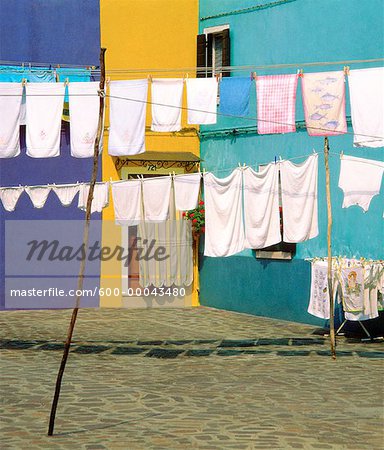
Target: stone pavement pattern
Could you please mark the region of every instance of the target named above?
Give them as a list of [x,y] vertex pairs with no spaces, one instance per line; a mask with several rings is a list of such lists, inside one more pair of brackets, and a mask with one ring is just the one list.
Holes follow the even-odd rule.
[[311,334],[315,327],[252,316],[202,308],[184,310],[80,310],[76,327],[73,348],[69,357],[56,419],[55,436],[46,437],[48,420],[56,376],[71,311],[10,311],[0,313],[0,355],[1,449],[231,449],[383,449],[384,363],[383,343],[368,343],[340,338],[338,342],[339,358],[334,362],[328,355],[329,340]]

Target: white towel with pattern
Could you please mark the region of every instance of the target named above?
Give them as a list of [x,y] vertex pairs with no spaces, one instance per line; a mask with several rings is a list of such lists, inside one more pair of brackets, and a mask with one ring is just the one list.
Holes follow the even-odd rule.
[[153,79],[151,89],[152,115],[152,121],[151,130],[159,132],[173,132],[181,130],[181,112],[183,92],[183,79],[177,79],[169,78],[167,79]]
[[142,182],[139,180],[131,180],[123,182],[112,183],[112,194],[116,224],[128,226],[134,225],[138,225],[142,219],[142,213],[141,188]]
[[20,126],[20,117],[23,87],[21,83],[8,83],[2,82],[0,85],[0,158],[10,158],[18,156],[20,153],[20,138],[19,134]]

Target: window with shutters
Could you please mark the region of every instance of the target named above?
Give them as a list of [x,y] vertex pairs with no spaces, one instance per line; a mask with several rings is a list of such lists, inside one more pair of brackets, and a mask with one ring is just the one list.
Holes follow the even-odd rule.
[[224,76],[230,76],[230,72],[221,69],[224,67],[230,66],[230,44],[229,25],[224,25],[222,26],[212,27],[204,29],[204,33],[197,36],[197,67],[203,69],[197,71],[197,77],[211,77],[221,73]]

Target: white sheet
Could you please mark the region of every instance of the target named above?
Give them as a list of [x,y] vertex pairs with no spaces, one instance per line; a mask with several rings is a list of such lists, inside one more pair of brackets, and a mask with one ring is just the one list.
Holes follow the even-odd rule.
[[113,156],[135,155],[145,152],[145,130],[147,103],[148,79],[141,79],[139,80],[115,81],[110,81],[110,126],[108,148],[108,153]]
[[[93,197],[91,208],[91,214],[95,212],[101,212],[109,203],[109,183],[95,183]],[[78,207],[83,210],[86,211],[87,202],[90,185],[88,184],[81,184],[79,190],[79,194]]]
[[137,225],[142,219],[142,198],[141,188],[142,182],[139,180],[128,180],[130,181],[116,183],[112,183],[112,195],[114,207],[115,219],[116,224],[129,226],[132,225]]
[[348,79],[350,95],[352,123],[354,132],[354,147],[380,147],[384,146],[384,67],[374,68],[351,70]]
[[[94,146],[97,134],[100,101],[98,96],[99,82],[70,82],[68,86],[69,100],[70,126],[70,134],[71,156],[78,158],[86,158],[93,157],[94,151]],[[99,151],[102,149],[100,145]]]
[[353,205],[358,205],[366,212],[369,208],[371,200],[374,196],[379,194],[382,181],[382,177],[384,172],[384,162],[362,158],[343,155],[341,159],[339,181],[338,185],[343,190],[344,196],[342,207],[347,208]]
[[143,180],[143,184],[142,186],[143,192],[144,216],[146,221],[163,221],[167,219],[169,210],[171,186],[172,181],[171,177],[161,177],[157,178],[150,178]]
[[24,190],[24,187],[20,186],[21,187],[6,187],[0,188],[0,198],[3,204],[4,209],[9,212],[10,212],[14,211],[17,203],[20,197]]
[[25,190],[28,195],[29,196],[34,207],[39,209],[44,207],[45,204],[49,194],[51,190],[51,186],[46,185],[48,186],[41,186],[25,187]]
[[278,166],[277,164],[272,163],[256,172],[249,168],[244,171],[244,212],[246,244],[247,248],[256,249],[264,248],[279,243],[282,239],[280,228],[279,201]]
[[41,158],[56,157],[60,155],[60,144],[61,122],[63,107],[65,88],[64,83],[27,83],[26,88],[26,137],[27,155],[36,158]]
[[64,207],[70,206],[74,198],[79,191],[80,187],[79,183],[74,185],[57,185],[52,186],[52,189],[55,193]]
[[18,156],[20,152],[19,132],[20,128],[20,117],[23,87],[21,83],[9,83],[1,82],[0,85],[0,158],[9,158]]
[[293,243],[302,242],[315,237],[318,235],[318,203],[317,199],[318,163],[318,154],[313,154],[304,162],[297,165],[289,161],[284,161],[280,162],[281,187],[282,193],[283,225],[283,240],[288,243]]
[[175,201],[175,205],[176,209],[182,211],[195,209],[197,206],[200,189],[201,173],[193,173],[195,174],[178,175],[174,177]]
[[215,77],[203,78],[186,79],[187,95],[188,119],[188,124],[215,124],[217,121],[217,102],[218,84]]
[[181,130],[181,113],[183,90],[183,79],[177,79],[169,78],[167,79],[153,79],[151,89],[152,115],[152,121],[151,130],[161,132],[173,132]]
[[205,214],[205,245],[204,254],[207,256],[218,257],[231,256],[245,249],[245,238],[243,226],[242,185],[242,170],[236,169],[227,177],[223,179],[219,179],[210,173],[205,173],[204,178]]

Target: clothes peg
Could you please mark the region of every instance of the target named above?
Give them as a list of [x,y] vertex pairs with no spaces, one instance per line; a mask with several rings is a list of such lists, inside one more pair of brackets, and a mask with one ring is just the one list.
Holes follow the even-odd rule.
[[252,80],[256,80],[257,78],[257,72],[251,72],[251,78]]
[[152,82],[152,75],[150,74],[149,73],[147,77],[148,81]]
[[107,78],[106,76],[106,84],[109,85],[111,80],[110,79],[109,75]]
[[68,86],[69,82],[69,78],[66,78],[64,84],[66,86]]
[[344,154],[342,150],[340,154],[340,159],[342,159]]
[[344,69],[343,70],[345,75],[348,76],[349,76],[350,72],[350,67],[348,66],[344,66]]
[[276,165],[277,161],[277,157],[275,154],[274,158],[274,162]]
[[303,69],[299,69],[298,72],[298,74],[299,78],[303,78]]
[[23,78],[22,81],[22,86],[24,87],[26,85],[27,81],[27,79]]

